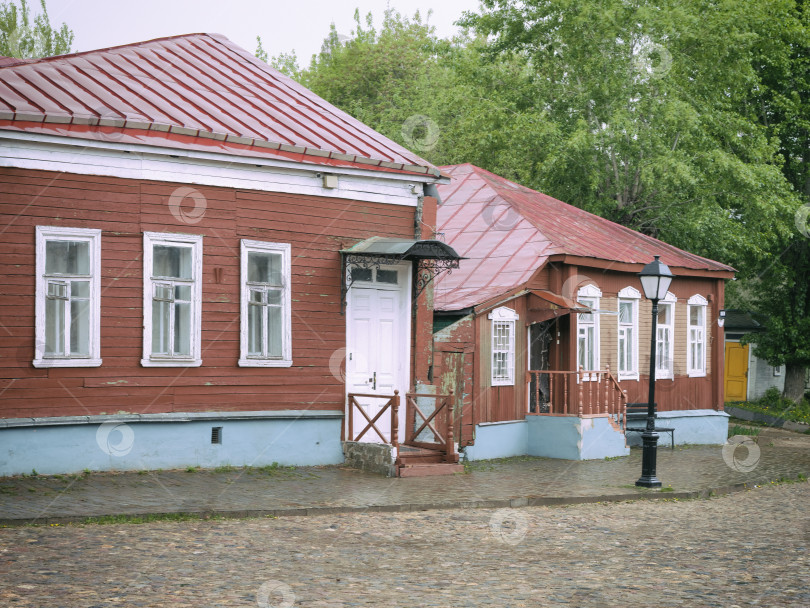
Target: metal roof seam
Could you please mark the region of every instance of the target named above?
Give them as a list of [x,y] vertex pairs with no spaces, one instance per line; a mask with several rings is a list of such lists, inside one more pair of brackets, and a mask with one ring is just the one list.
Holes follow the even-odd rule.
[[[361,139],[365,136],[366,144],[371,139],[389,149],[391,148],[392,141],[382,142],[379,133],[358,122],[355,118],[332,105],[288,77],[267,65],[250,54],[245,59],[257,69],[265,72],[269,71],[273,78],[271,82],[274,87],[280,89],[282,84],[286,87],[289,95],[302,98],[318,106],[321,111],[327,113],[326,118],[336,126],[346,130],[357,131],[356,138]],[[393,157],[381,148],[371,145],[372,150],[392,161]],[[226,45],[232,52],[243,51],[243,49],[234,48],[230,45]],[[398,152],[413,155],[409,150],[401,148]],[[336,120],[340,120],[341,125],[336,124]],[[333,115],[334,121],[328,118]],[[336,132],[332,134],[341,137]],[[421,167],[423,165],[413,165]]]
[[[244,133],[259,133],[255,128],[233,113],[225,112],[228,100],[222,92],[211,86],[205,86],[207,90],[223,101],[221,111],[238,124],[242,125],[245,129]],[[166,49],[166,51],[176,57],[191,69],[195,70],[201,77],[213,82],[210,77],[191,61],[173,49]],[[245,116],[254,121],[262,128],[275,132],[270,124],[263,122],[256,114],[245,113]],[[254,105],[235,88],[227,88],[228,94],[241,99],[245,104]],[[185,48],[178,46],[177,48],[187,53]]]
[[[250,67],[254,68],[254,72],[258,71],[262,77],[262,81],[267,85],[267,88],[260,88],[263,92],[279,102],[283,101],[277,95],[272,92],[272,89],[279,89],[279,87],[275,86],[270,79],[269,81],[260,66],[256,66],[253,62],[246,62]],[[295,118],[290,114],[278,109],[275,110],[278,111],[291,120],[291,121],[307,131],[312,135],[316,135],[310,128],[306,126],[299,120]],[[290,108],[299,114],[304,118],[307,118],[306,114],[297,108],[295,107]],[[222,46],[233,52],[232,48],[223,44]],[[318,147],[311,139],[310,141],[313,147]],[[302,136],[304,134],[297,133]]]
[[[260,109],[257,104],[251,103],[257,110],[272,114],[277,113],[284,117],[288,118],[293,123],[307,130],[310,134],[306,136],[299,131],[294,130],[288,122],[279,119],[277,126],[283,126],[289,129],[293,134],[306,139],[314,147],[318,147],[311,138],[314,135],[318,136],[310,129],[306,127],[298,120],[294,119],[291,115],[280,108],[268,103],[265,99],[256,94],[255,98],[262,101],[265,107]],[[256,86],[259,90],[271,97],[277,101],[282,101],[270,91],[266,89]],[[216,68],[214,68],[225,78],[233,82],[234,86],[240,86],[233,78]],[[288,137],[284,137],[274,129],[270,128],[279,135],[279,139],[287,139],[280,144],[290,144],[293,140]],[[192,43],[190,44],[196,48],[200,48]],[[300,113],[300,110],[294,109]]]

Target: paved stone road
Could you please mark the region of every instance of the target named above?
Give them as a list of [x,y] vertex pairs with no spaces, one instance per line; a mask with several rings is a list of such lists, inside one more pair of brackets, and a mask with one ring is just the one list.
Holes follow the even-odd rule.
[[[92,474],[78,477],[0,478],[0,522],[49,522],[111,514],[133,514],[179,512],[204,512],[259,515],[375,508],[401,510],[421,509],[427,506],[510,506],[572,502],[582,498],[594,500],[632,498],[651,494],[633,485],[641,471],[641,450],[635,448],[629,457],[607,461],[572,461],[532,458],[526,460],[475,464],[471,473],[449,477],[389,479],[338,467],[191,473],[179,471],[115,474]],[[748,437],[739,439],[750,443],[658,450],[658,474],[663,483],[672,487],[674,494],[767,483],[784,477],[795,479],[800,473],[810,478],[810,436],[765,428],[754,445]]]
[[318,608],[361,606],[444,607],[489,606],[506,607],[551,606],[606,607],[617,606],[806,607],[810,605],[810,566],[808,562],[810,483],[766,486],[710,500],[627,502],[513,509],[462,509],[399,513],[355,513],[317,516],[129,524],[20,527],[0,529],[0,605],[20,608],[177,607],[299,607]]

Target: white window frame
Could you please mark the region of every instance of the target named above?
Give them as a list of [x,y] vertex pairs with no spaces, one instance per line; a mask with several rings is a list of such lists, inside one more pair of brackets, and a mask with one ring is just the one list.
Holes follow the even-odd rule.
[[[688,299],[687,314],[687,372],[689,377],[706,377],[707,349],[707,311],[708,301],[702,295],[696,294]],[[693,345],[698,341],[702,343],[702,359],[697,366],[693,366],[692,353]],[[691,322],[691,312],[692,308],[702,308],[702,325],[693,325]],[[699,340],[695,338],[698,336]]]
[[[201,353],[202,277],[203,235],[172,233],[143,232],[144,255],[143,264],[143,315],[144,319],[143,330],[143,357],[140,364],[144,367],[197,367],[202,364]],[[152,301],[155,283],[164,283],[161,279],[155,280],[152,276],[154,245],[170,245],[190,246],[192,253],[192,275],[190,316],[191,320],[190,339],[190,355],[156,355],[152,353]]]
[[[514,386],[515,382],[515,354],[516,322],[520,316],[514,310],[506,307],[500,307],[493,310],[487,317],[491,320],[491,346],[490,350],[491,386]],[[496,331],[498,327],[503,327],[508,329],[509,333],[509,344],[507,349],[495,349],[495,342]],[[506,365],[507,377],[496,377],[495,373],[496,369],[494,362],[497,354],[506,354]]]
[[[618,294],[617,337],[617,369],[616,371],[618,380],[639,380],[639,321],[638,317],[639,311],[639,302],[642,294],[636,289],[631,286],[623,288]],[[623,371],[620,368],[621,356],[621,338],[623,330],[623,325],[621,322],[621,303],[631,303],[632,307],[632,324],[624,324],[624,327],[629,327],[632,332],[632,339],[629,347],[633,365],[631,370]]]
[[[101,229],[40,226],[36,226],[35,239],[36,260],[35,264],[36,280],[35,315],[35,342],[33,366],[37,368],[66,367],[98,367],[102,365],[100,350],[100,307]],[[81,276],[89,281],[89,319],[88,356],[75,356],[45,357],[45,334],[47,286],[50,280],[45,275],[46,242],[59,240],[72,241],[85,241],[89,243],[90,265],[90,277]],[[68,341],[69,331],[68,319],[65,334]]]
[[[240,358],[237,364],[241,367],[288,367],[292,366],[291,305],[291,245],[287,243],[275,243],[242,239],[241,244],[240,275],[241,304],[240,313]],[[282,308],[282,358],[257,357],[248,355],[248,312],[250,291],[248,281],[248,270],[247,261],[249,252],[268,252],[282,254]]]
[[[576,316],[577,327],[576,342],[576,364],[578,372],[580,365],[580,333],[589,327],[593,327],[593,334],[594,338],[591,346],[593,350],[594,369],[584,371],[598,371],[600,368],[600,344],[601,340],[600,331],[601,331],[599,315],[595,313],[589,313],[594,321],[586,323],[582,321],[581,314],[589,314],[587,313],[578,313]],[[598,310],[600,306],[600,300],[602,296],[601,290],[595,285],[591,284],[582,287],[578,290],[577,297],[577,301],[582,304],[593,310]],[[594,381],[598,380],[598,374],[588,374],[583,379],[587,381]]]
[[658,355],[661,331],[668,328],[669,334],[669,346],[666,358],[670,364],[667,369],[660,367],[663,362],[657,355],[656,364],[656,380],[661,379],[670,379],[674,380],[674,350],[675,328],[675,318],[677,298],[672,292],[667,292],[666,297],[659,301],[659,315],[662,306],[671,306],[670,323],[666,325],[657,324],[656,347],[656,352]]

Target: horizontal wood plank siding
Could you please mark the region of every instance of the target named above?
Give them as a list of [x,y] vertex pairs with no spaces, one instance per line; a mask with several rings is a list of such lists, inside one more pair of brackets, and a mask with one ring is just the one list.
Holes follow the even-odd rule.
[[[304,409],[343,410],[344,393],[343,379],[330,369],[330,357],[345,346],[345,317],[340,314],[340,249],[370,236],[413,238],[415,208],[354,200],[199,186],[194,188],[205,198],[206,210],[197,223],[185,223],[173,215],[167,201],[181,184],[4,168],[0,170],[0,258],[4,267],[0,283],[0,418],[160,412]],[[35,267],[34,238],[36,225],[101,229],[101,345],[102,367],[33,369]],[[142,368],[143,231],[170,232],[203,235],[202,367]],[[239,250],[241,238],[292,244],[292,368],[239,368],[240,292]],[[181,208],[187,214],[194,210],[192,199],[186,199]]]

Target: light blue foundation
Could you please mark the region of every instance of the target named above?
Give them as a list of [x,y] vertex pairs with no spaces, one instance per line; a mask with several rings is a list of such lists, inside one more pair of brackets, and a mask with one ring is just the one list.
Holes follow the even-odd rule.
[[[709,409],[702,410],[670,411],[657,413],[656,426],[674,428],[675,445],[689,444],[706,445],[725,444],[728,437],[728,414]],[[627,435],[629,446],[641,446],[641,433],[632,432]],[[671,446],[671,441],[670,433],[659,433],[658,445],[663,446]],[[643,420],[633,422],[632,426],[641,427],[646,424]]]
[[630,453],[623,434],[611,425],[606,417],[579,418],[574,416],[529,416],[529,455],[575,460],[602,459],[608,457],[624,456]]
[[466,460],[481,460],[524,455],[528,454],[528,425],[526,420],[491,423],[476,424],[474,445],[468,446],[464,450]]
[[466,460],[479,460],[524,455],[530,455],[573,460],[602,459],[606,457],[623,456],[629,454],[629,448],[625,446],[624,435],[619,432],[603,417],[581,419],[577,417],[559,416],[528,416],[526,420],[483,424],[476,425],[475,440],[474,445],[466,447],[464,451]]
[[[335,411],[284,411],[280,412],[244,412],[101,416],[60,418],[0,420],[0,475],[28,474],[33,470],[43,474],[73,473],[83,471],[175,469],[196,466],[207,468],[226,465],[240,466],[289,465],[315,465],[338,464],[344,461],[340,438],[343,414]],[[221,427],[222,444],[212,444],[212,427]]]

